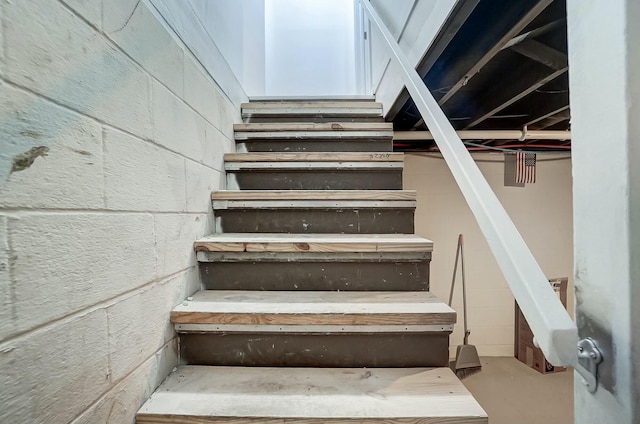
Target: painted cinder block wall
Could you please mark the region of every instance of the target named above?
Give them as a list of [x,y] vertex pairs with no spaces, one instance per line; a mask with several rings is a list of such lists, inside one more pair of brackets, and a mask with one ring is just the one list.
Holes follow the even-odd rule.
[[[232,123],[240,121],[239,108],[158,17],[145,0],[7,0],[0,2],[0,242],[0,423],[131,423],[139,406],[177,363],[176,339],[168,320],[171,308],[199,288],[192,242],[212,230],[208,193],[223,183],[223,153],[233,149]],[[246,98],[240,87],[232,98]]]

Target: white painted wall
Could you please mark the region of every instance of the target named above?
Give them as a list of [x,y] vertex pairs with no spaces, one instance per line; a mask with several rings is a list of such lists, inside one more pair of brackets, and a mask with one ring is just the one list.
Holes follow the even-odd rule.
[[[264,95],[265,65],[265,27],[264,0],[188,0],[197,17],[241,83],[246,93],[251,96],[259,96]],[[175,6],[182,7],[179,1]]]
[[[417,65],[430,46],[431,42],[446,20],[457,0],[371,0],[371,2],[404,51],[411,63]],[[399,95],[404,86],[400,70],[394,62],[390,62],[386,44],[375,28],[372,31],[371,51],[372,63],[372,91],[376,96],[376,100],[383,103],[385,113]]]
[[[442,299],[448,300],[458,234],[465,234],[465,262],[468,290],[469,323],[471,331],[470,343],[476,345],[481,356],[512,356],[514,343],[514,298],[474,218],[444,161],[440,158],[406,154],[405,159],[404,188],[417,190],[416,233],[434,241],[434,252],[431,264],[431,290]],[[545,273],[549,277],[570,277],[569,299],[570,313],[573,302],[571,294],[572,270],[572,181],[570,160],[544,161],[547,156],[538,158],[537,182],[524,188],[504,187],[502,154],[475,154],[475,158],[483,174],[509,214]],[[462,317],[460,316],[451,340],[451,354],[455,355],[455,346],[462,343]],[[462,312],[460,279],[458,279],[454,310]]]
[[[247,98],[246,94],[242,86],[240,77],[231,66],[218,45],[225,45],[224,40],[214,40],[202,21],[201,17],[194,10],[190,3],[176,2],[169,0],[141,0],[147,3],[159,21],[163,22],[187,46],[189,51],[208,73],[216,76],[216,84],[232,102],[238,103]],[[113,13],[119,13],[116,5]],[[126,15],[121,17],[126,20]]]
[[264,0],[192,0],[177,2],[173,0],[149,0],[158,10],[164,19],[180,36],[198,60],[212,73],[220,73],[221,68],[225,70],[225,78],[219,82],[222,90],[233,96],[237,91],[236,85],[241,85],[243,92],[255,96],[264,95]]
[[607,422],[624,424],[637,423],[640,416],[640,308],[640,260],[640,174],[639,170],[640,150],[638,139],[640,132],[640,110],[640,3],[635,0],[583,2],[568,0],[568,42],[574,162],[574,224],[577,321],[581,337],[593,337],[603,352],[604,360],[599,369],[600,384],[595,394],[588,393],[576,375],[575,392],[575,421],[586,424]]
[[246,93],[250,96],[265,96],[265,0],[242,0],[243,6],[243,60],[242,83]]
[[[132,423],[136,410],[177,363],[176,338],[168,320],[171,308],[200,287],[192,241],[211,231],[209,193],[223,182],[223,153],[234,149],[232,123],[240,121],[239,102],[247,99],[228,67],[211,67],[212,79],[180,41],[159,22],[147,0],[78,1],[32,0],[0,3],[0,189],[0,406],[0,422],[49,423]],[[188,15],[179,15],[175,22],[189,26]],[[207,48],[204,37],[198,47]]]
[[[371,2],[396,40],[400,37],[412,12],[417,0],[397,0],[392,2],[383,0],[375,0]],[[374,91],[379,83],[386,68],[390,57],[387,51],[384,40],[374,26],[371,33],[372,40],[371,46],[372,58],[372,81],[375,82]]]
[[218,47],[233,71],[238,76],[242,76],[244,64],[243,50],[244,40],[243,34],[244,4],[244,0],[239,1],[235,0],[187,0],[207,32]]
[[269,96],[285,96],[306,95],[310,96],[337,95],[352,95],[357,94],[355,74],[355,50],[353,2],[349,0],[265,0],[265,94]]

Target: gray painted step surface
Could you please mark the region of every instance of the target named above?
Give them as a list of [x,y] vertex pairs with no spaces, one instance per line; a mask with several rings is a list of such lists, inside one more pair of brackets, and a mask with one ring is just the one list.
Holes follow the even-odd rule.
[[392,332],[367,334],[359,333],[264,333],[254,334],[219,332],[215,333],[194,333],[180,334],[180,357],[183,362],[193,365],[262,366],[302,367],[400,367],[447,366],[449,361],[449,333],[437,332]]
[[367,137],[365,136],[360,138],[294,139],[296,140],[262,139],[255,139],[239,141],[236,142],[236,148],[238,152],[369,152],[373,151],[378,152],[390,152],[394,149],[390,138],[383,138]]
[[352,234],[403,233],[410,234],[414,232],[413,221],[416,204],[414,193],[413,198],[392,192],[382,193],[391,195],[365,196],[366,190],[359,193],[361,199],[350,198],[347,191],[291,191],[297,195],[287,195],[285,191],[271,191],[272,196],[262,196],[258,199],[252,198],[257,192],[251,192],[251,196],[242,195],[243,191],[235,191],[233,195],[217,196],[214,192],[212,199],[217,233],[229,232],[288,233],[339,233]]
[[328,122],[332,121],[351,122],[361,122],[375,120],[382,123],[382,104],[369,101],[339,101],[335,102],[299,101],[265,102],[255,101],[242,104],[242,117],[245,122],[293,122],[298,120],[308,122]]
[[416,254],[364,253],[347,254],[343,253],[318,254],[310,253],[253,253],[243,252],[230,254],[226,253],[212,253],[198,252],[200,278],[206,289],[237,290],[348,290],[392,290],[417,291],[429,289],[430,267],[431,253]]
[[256,190],[281,190],[285,189],[298,190],[393,190],[402,189],[402,169],[378,169],[374,167],[370,169],[319,169],[307,168],[279,170],[275,169],[258,171],[245,169],[227,171],[227,187],[231,189]]
[[361,153],[357,152],[342,152],[340,153],[238,153],[225,155],[225,169],[227,173],[227,188],[234,190],[398,190],[402,189],[403,154],[376,152]]
[[215,218],[216,232],[221,233],[229,232],[284,233],[329,233],[362,234],[389,233],[394,234],[410,234],[414,232],[413,220],[414,214],[414,208],[336,207],[296,207],[279,208],[274,206],[267,208],[246,208],[218,209],[214,210]]

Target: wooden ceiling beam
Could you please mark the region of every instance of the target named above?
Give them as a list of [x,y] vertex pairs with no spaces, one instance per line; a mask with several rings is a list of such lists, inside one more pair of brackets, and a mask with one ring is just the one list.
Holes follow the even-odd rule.
[[[458,1],[446,21],[434,40],[431,45],[420,60],[416,70],[422,78],[428,73],[446,48],[478,4],[480,0]],[[410,98],[408,91],[404,87],[385,117],[388,120],[393,120],[402,109]]]
[[[452,85],[445,95],[438,100],[440,107],[446,103],[462,88],[488,63],[502,50],[510,43],[513,44],[514,38],[534,20],[554,0],[540,0],[518,20],[516,24],[509,29],[497,42],[489,45],[481,43],[475,43],[475,50],[467,51],[447,72],[447,77],[435,85],[446,86]],[[514,15],[521,13],[516,6],[507,9],[504,15],[499,17],[509,22],[514,19]],[[418,128],[425,124],[423,120],[419,119],[412,128]],[[480,33],[480,37],[487,36]],[[431,89],[434,87],[427,87]]]
[[527,39],[534,38],[547,33],[553,30],[562,26],[566,21],[566,19],[559,19],[554,21],[533,30],[527,32],[511,39],[510,41],[503,46],[503,50],[511,47]]
[[567,115],[561,115],[550,117],[547,118],[539,122],[535,127],[536,130],[541,130],[552,127],[553,126],[559,123],[570,120],[570,115],[569,117],[567,112]]
[[564,69],[568,67],[568,59],[567,55],[532,39],[528,39],[513,45],[511,49],[522,55],[545,65],[553,69],[558,70]]
[[[549,118],[558,116],[559,115],[563,116],[563,120],[570,118],[569,104],[562,107],[545,114],[539,117],[524,124],[525,126],[529,127],[534,125]],[[538,127],[536,125],[536,129],[543,129]]]
[[493,95],[485,95],[490,103],[480,111],[470,124],[466,125],[463,129],[469,129],[477,125],[521,99],[528,95],[549,82],[568,71],[568,65],[567,67],[553,72],[549,74],[541,75],[532,73],[528,75],[524,75],[516,81],[512,90],[508,90],[502,87]]
[[[457,73],[460,75],[450,89],[438,102],[442,106],[450,99],[493,58],[502,50],[502,48],[516,36],[540,14],[554,0],[540,0],[506,33],[503,36],[492,48],[485,52],[479,60],[475,60],[471,55],[464,55],[472,60],[473,65],[469,68],[465,69],[452,69],[450,74],[454,75]],[[465,65],[466,62],[460,65]]]

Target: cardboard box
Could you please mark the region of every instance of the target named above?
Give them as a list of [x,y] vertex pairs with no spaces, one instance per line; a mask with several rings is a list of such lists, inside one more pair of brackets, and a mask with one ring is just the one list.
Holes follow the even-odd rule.
[[[515,337],[514,356],[521,362],[543,374],[566,371],[566,367],[556,367],[549,363],[540,349],[534,346],[533,339],[533,334],[516,301],[515,310]],[[567,303],[567,290],[568,278],[558,278],[550,279],[549,281],[566,309]]]

